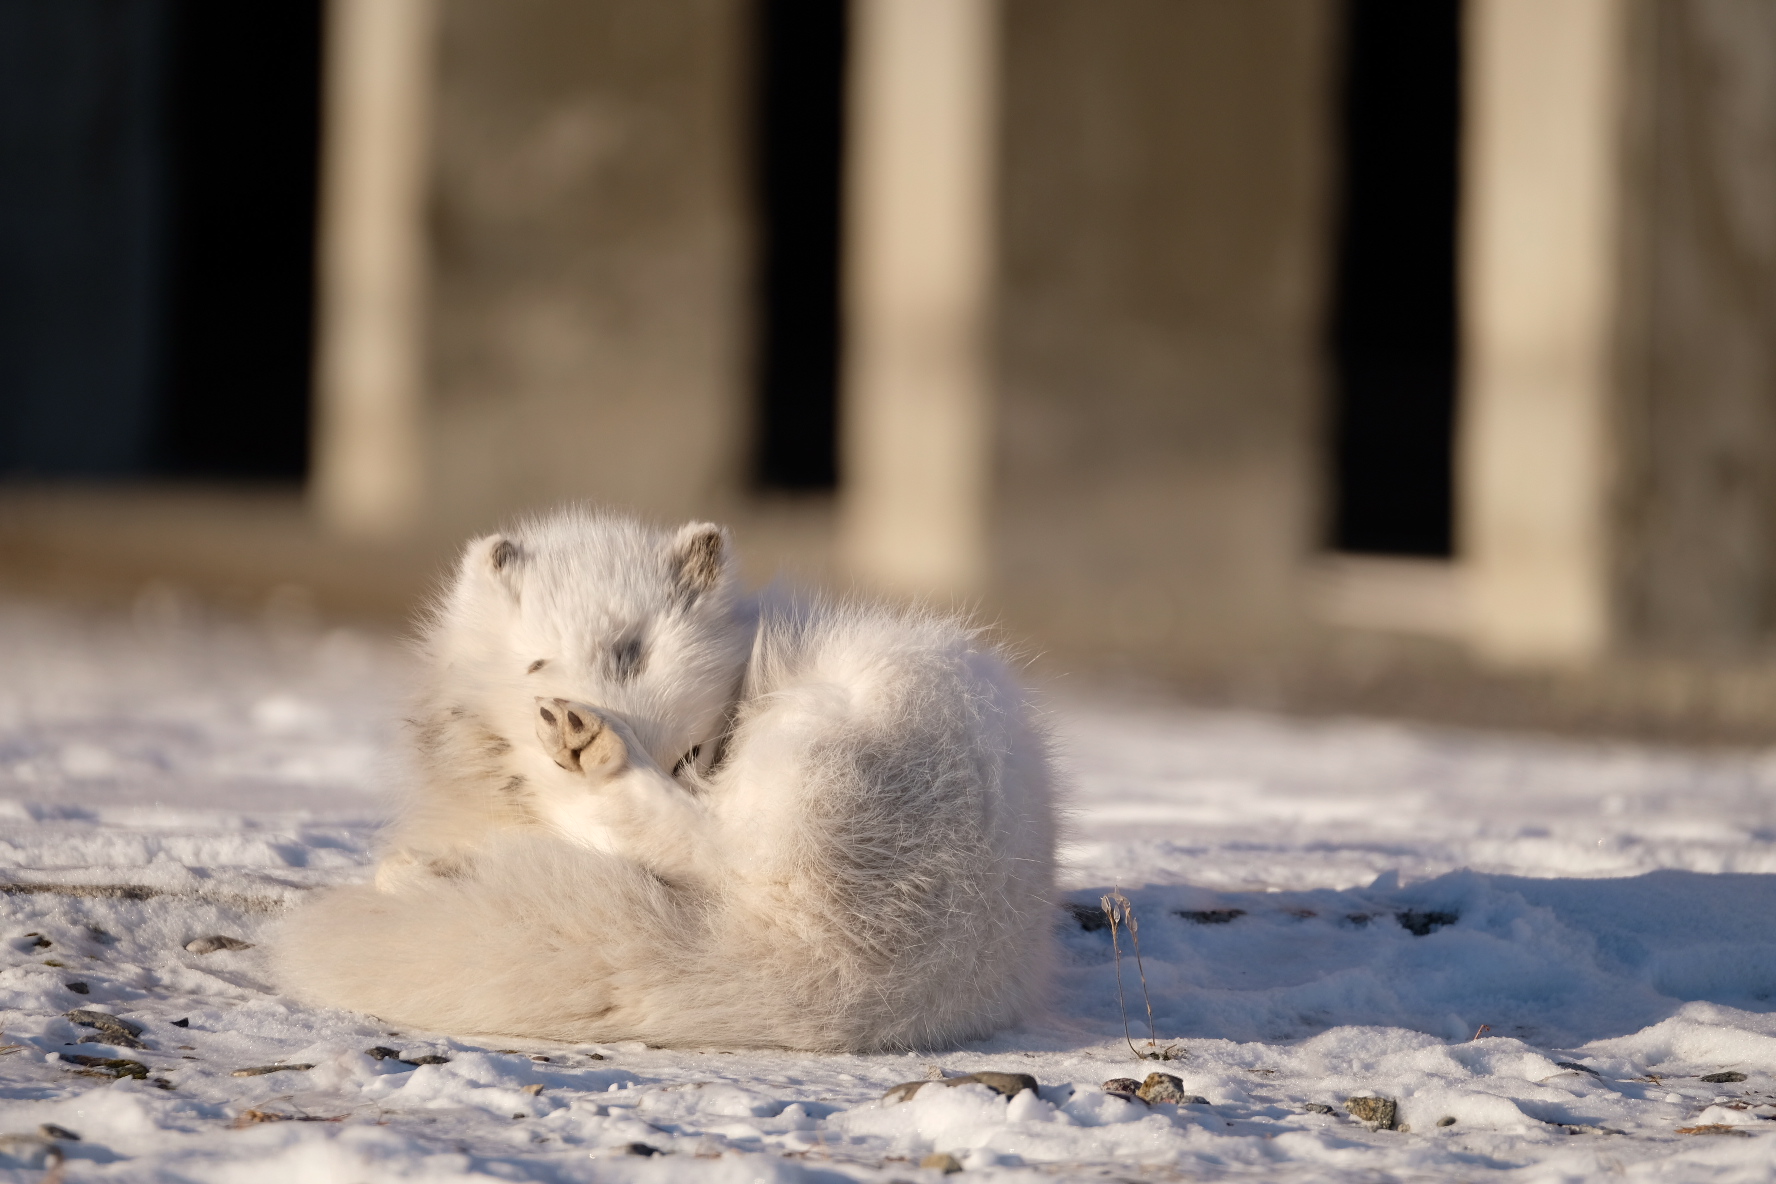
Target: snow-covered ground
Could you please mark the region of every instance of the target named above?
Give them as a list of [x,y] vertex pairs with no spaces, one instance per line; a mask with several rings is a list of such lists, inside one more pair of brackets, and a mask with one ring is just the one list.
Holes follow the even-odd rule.
[[[946,1152],[978,1179],[1576,1180],[1609,1174],[1665,1180],[1770,1180],[1776,1157],[1776,758],[1493,737],[1360,722],[1308,723],[1096,699],[1056,712],[1076,793],[1055,1013],[1042,1023],[960,1051],[871,1057],[561,1045],[385,1029],[368,1017],[293,1007],[267,983],[258,948],[188,953],[186,943],[216,933],[252,942],[309,888],[365,875],[395,745],[404,659],[389,643],[355,633],[188,622],[151,604],[133,619],[94,619],[15,603],[0,616],[0,1180],[357,1181],[380,1180],[937,1180],[925,1157]],[[1143,972],[1164,1061],[1137,1060],[1122,1036],[1117,955],[1097,902],[1117,888],[1132,902],[1141,947],[1119,932],[1121,984],[1136,1048],[1148,1049]],[[906,1103],[881,1102],[895,1083],[983,1069],[1031,1074],[1041,1088],[1008,1101],[977,1085],[925,1087]],[[1104,1093],[1106,1079],[1170,1072],[1202,1103],[1149,1105]],[[1347,1099],[1366,1092],[1395,1100],[1400,1130],[1375,1129],[1351,1116]],[[82,1008],[139,1025],[138,1049],[67,1017]],[[139,1062],[145,1080],[76,1061],[79,1055]]]

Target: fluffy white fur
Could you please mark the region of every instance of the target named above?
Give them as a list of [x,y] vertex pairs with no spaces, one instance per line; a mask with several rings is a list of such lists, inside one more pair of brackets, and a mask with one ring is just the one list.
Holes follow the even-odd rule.
[[943,1046],[1012,1025],[1038,1005],[1051,954],[1054,825],[1047,743],[1003,657],[951,616],[737,594],[726,532],[702,523],[663,533],[619,517],[570,510],[470,544],[423,642],[429,667],[416,721],[419,781],[409,808],[389,832],[375,884],[329,891],[288,920],[274,954],[282,984],[299,999],[372,1013],[403,1026],[578,1040],[862,1050]]

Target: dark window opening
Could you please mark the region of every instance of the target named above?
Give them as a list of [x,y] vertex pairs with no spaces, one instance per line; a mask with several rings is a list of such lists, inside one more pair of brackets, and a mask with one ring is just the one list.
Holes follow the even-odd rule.
[[786,490],[827,490],[836,485],[840,330],[841,213],[847,4],[832,0],[759,0],[756,169],[759,239],[759,333],[756,479],[762,487]]
[[1453,472],[1457,359],[1457,211],[1459,176],[1461,6],[1459,0],[1346,0],[1346,74],[1342,94],[1343,172],[1331,335],[1334,388],[1332,545],[1340,551],[1433,557],[1453,554]]
[[307,468],[320,63],[321,0],[242,4],[219,0],[0,0],[0,477],[35,479],[175,477],[301,479]]

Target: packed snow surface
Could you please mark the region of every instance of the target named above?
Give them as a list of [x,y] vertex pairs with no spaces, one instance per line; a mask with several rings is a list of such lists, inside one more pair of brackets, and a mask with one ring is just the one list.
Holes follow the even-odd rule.
[[[226,1181],[499,1180],[819,1181],[940,1179],[940,1161],[980,1179],[1579,1180],[1606,1174],[1664,1180],[1769,1180],[1776,1166],[1776,757],[1495,737],[1355,721],[1312,723],[1101,699],[1063,704],[1054,715],[1074,793],[1065,905],[1054,917],[1065,954],[1051,1017],[962,1050],[868,1057],[630,1045],[573,1046],[387,1028],[371,1017],[293,1006],[268,983],[260,947],[191,952],[188,942],[219,935],[254,944],[305,891],[368,875],[373,833],[398,774],[403,653],[387,641],[345,631],[194,620],[151,602],[132,619],[97,619],[25,604],[0,607],[0,1180]],[[926,1086],[894,1105],[882,1097],[896,1083],[982,1071],[1031,1074],[1040,1089],[1007,1099],[981,1085]],[[1105,1080],[1171,1073],[1188,1100],[1150,1104],[1104,1091]],[[1393,1100],[1396,1130],[1360,1120],[1362,1095]],[[1114,932],[1101,899],[1123,894]]]

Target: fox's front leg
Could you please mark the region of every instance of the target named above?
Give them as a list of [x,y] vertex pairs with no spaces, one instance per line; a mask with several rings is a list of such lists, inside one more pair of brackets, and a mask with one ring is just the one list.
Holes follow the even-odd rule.
[[[586,816],[617,839],[621,853],[632,857],[666,879],[683,883],[712,877],[720,855],[710,833],[713,821],[700,802],[647,755],[619,717],[564,698],[536,699],[536,733],[543,749],[560,769],[580,782],[572,788],[592,795],[583,804]],[[569,815],[580,815],[583,811],[571,808]]]

